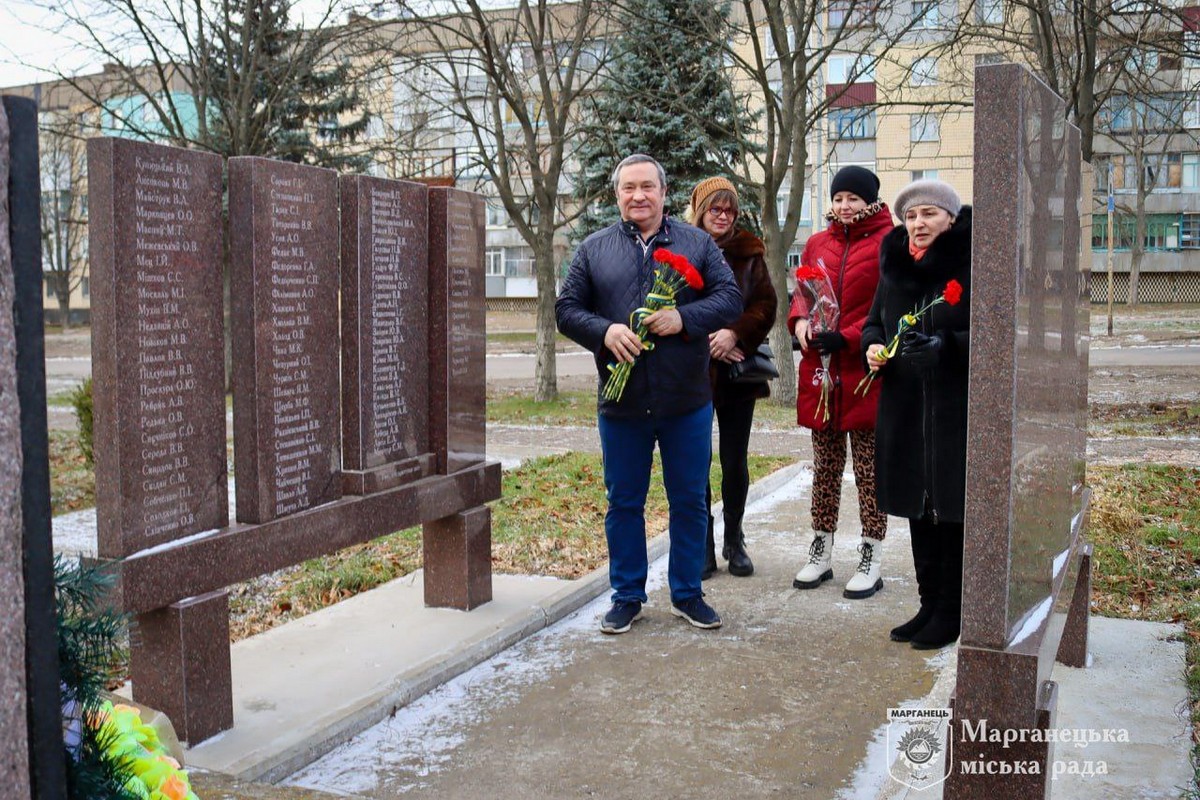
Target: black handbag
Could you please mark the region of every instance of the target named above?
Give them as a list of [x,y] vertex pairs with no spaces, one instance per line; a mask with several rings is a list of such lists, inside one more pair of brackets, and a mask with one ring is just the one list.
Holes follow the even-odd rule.
[[760,344],[756,351],[748,356],[742,361],[731,365],[728,374],[730,382],[739,384],[758,383],[763,383],[779,378],[779,373],[773,362],[773,352],[767,342]]

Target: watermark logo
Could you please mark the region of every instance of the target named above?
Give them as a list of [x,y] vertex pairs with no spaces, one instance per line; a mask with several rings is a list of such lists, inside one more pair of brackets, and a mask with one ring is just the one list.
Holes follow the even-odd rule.
[[895,781],[916,790],[922,790],[939,784],[946,780],[953,762],[953,743],[949,727],[951,709],[906,709],[888,708],[887,736],[888,772]]

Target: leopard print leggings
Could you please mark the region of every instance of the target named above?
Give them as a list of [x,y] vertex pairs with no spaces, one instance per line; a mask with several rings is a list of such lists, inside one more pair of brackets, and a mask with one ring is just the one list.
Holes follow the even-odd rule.
[[[811,514],[814,531],[834,532],[837,527],[842,479],[846,458],[846,432],[831,430],[813,430],[811,434],[814,456],[814,471]],[[849,434],[855,483],[858,491],[860,513],[864,536],[881,541],[885,538],[888,516],[878,510],[875,492],[875,436],[873,430],[851,430]]]

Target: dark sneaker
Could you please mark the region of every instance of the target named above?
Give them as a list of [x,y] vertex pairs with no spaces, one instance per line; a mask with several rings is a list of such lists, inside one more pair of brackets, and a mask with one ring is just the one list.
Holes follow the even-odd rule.
[[619,634],[629,631],[634,621],[642,617],[642,603],[635,601],[615,601],[601,622],[601,631],[606,634]]
[[704,629],[712,629],[719,628],[722,622],[718,614],[700,596],[672,604],[672,613],[687,620],[693,626]]

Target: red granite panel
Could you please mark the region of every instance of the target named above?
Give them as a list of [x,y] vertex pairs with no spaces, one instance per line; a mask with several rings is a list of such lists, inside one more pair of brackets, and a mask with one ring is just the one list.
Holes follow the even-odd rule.
[[484,201],[480,195],[449,188],[431,188],[429,195],[429,271],[430,436],[440,472],[452,472],[485,459],[485,409],[486,395],[485,350],[486,345],[484,255]]
[[222,312],[221,159],[214,155],[121,139],[92,139],[88,144],[90,282],[92,295],[92,353],[98,549],[100,556],[116,558],[202,531],[223,527],[228,523]]
[[260,523],[334,501],[341,496],[341,465],[338,349],[338,191],[335,171],[254,157],[229,159],[235,452],[237,519],[242,522]]
[[427,188],[420,184],[363,176],[340,177],[342,226],[341,233],[343,444],[346,492],[357,494],[375,491],[430,475],[434,465],[428,434],[429,375],[427,318],[428,304]]

